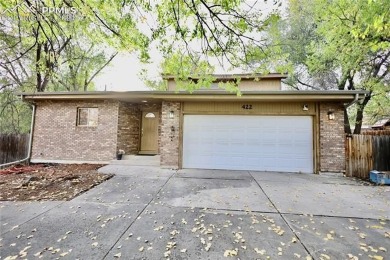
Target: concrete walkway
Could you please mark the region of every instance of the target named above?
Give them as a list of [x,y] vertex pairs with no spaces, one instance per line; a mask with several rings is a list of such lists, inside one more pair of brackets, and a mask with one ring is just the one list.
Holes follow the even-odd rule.
[[101,172],[116,173],[115,177],[69,202],[0,202],[1,232],[0,259],[44,258],[49,259],[226,259],[268,259],[305,259],[309,257],[316,259],[368,259],[379,256],[390,260],[390,186],[369,186],[365,183],[341,177],[316,175],[241,171],[195,170],[174,171],[144,166],[109,165],[100,169]]

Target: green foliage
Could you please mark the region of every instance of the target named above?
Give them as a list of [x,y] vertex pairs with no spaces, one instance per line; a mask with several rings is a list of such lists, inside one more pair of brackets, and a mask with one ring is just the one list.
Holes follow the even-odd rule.
[[[194,58],[186,55],[182,53],[174,53],[169,59],[165,59],[161,65],[163,74],[175,76],[176,90],[184,90],[193,91],[197,89],[210,87],[214,79],[211,75],[215,69],[211,65],[204,61],[202,61],[198,58]],[[189,77],[197,77],[198,79],[196,82]]]
[[367,106],[367,115],[377,117],[384,116],[388,108],[389,86],[390,26],[389,22],[390,12],[390,1],[346,0],[333,0],[329,1],[313,0],[290,0],[287,18],[279,23],[279,30],[270,30],[269,34],[274,46],[281,46],[281,53],[275,52],[275,57],[285,65],[291,76],[284,82],[297,89],[313,89],[366,90],[370,93],[361,104],[356,106],[356,111],[350,113],[351,121],[356,123],[356,128],[358,133],[362,122],[363,112]]
[[[164,57],[168,57],[173,53],[182,52],[191,57],[197,57],[201,56],[202,60],[207,60],[212,57],[216,58],[221,66],[228,64],[235,67],[243,65],[247,63],[247,54],[249,46],[263,48],[266,38],[261,34],[267,25],[275,22],[279,17],[276,11],[265,17],[259,9],[260,3],[252,7],[244,1],[238,0],[231,1],[227,0],[206,1],[202,0],[163,0],[151,6],[151,11],[156,14],[156,27],[152,28],[152,35],[151,40],[159,42],[159,50],[163,53]],[[275,0],[275,5],[279,2]]]
[[[390,25],[389,21],[390,13],[390,1],[344,0],[332,1],[331,4],[325,4],[321,1],[316,2],[316,8],[317,17],[322,23],[318,23],[317,32],[322,38],[321,40],[311,44],[310,49],[313,54],[308,57],[308,66],[312,72],[330,71],[340,71],[337,89],[361,89],[370,91],[371,95],[366,98],[367,105],[369,110],[368,116],[374,117],[367,121],[376,121],[378,117],[383,117],[390,106],[388,100],[390,78],[388,74],[389,70],[390,42]],[[358,109],[357,117],[359,117],[359,109],[362,114],[365,107],[364,102]],[[361,124],[363,120],[357,119],[356,123]]]
[[[70,7],[61,1],[0,1],[0,24],[0,54],[2,58],[0,62],[0,93],[1,131],[26,132],[30,119],[30,109],[28,105],[20,103],[14,93],[21,92],[80,90],[93,90],[92,80],[101,69],[105,67],[111,59],[107,52],[97,50],[109,42],[115,45],[108,35],[114,34],[107,29],[98,28],[96,21],[98,15],[85,3],[84,7],[78,6],[74,1],[75,6]],[[61,12],[48,11],[49,7],[63,8]],[[91,17],[91,12],[94,13],[94,22],[86,17]],[[84,16],[80,11],[84,8],[88,9]],[[104,40],[103,36],[110,40]]]
[[31,109],[29,105],[23,102],[15,96],[13,92],[8,90],[0,91],[0,104],[2,104],[0,107],[0,133],[27,133],[30,131],[31,113]]

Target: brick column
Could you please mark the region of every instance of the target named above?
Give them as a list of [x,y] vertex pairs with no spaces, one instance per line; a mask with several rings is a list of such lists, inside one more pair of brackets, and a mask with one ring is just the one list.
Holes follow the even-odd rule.
[[[345,172],[345,145],[344,122],[344,116],[343,105],[339,103],[320,103],[320,162],[320,172]],[[331,121],[328,117],[328,112],[333,112],[335,119]]]
[[[169,102],[163,101],[162,104],[161,129],[161,136],[160,159],[160,163],[161,167],[166,168],[170,168],[177,169],[179,166],[179,144],[180,122],[180,102]],[[168,118],[171,111],[173,112],[173,118]]]
[[140,122],[141,112],[137,104],[121,102],[119,103],[118,118],[118,122],[117,145],[117,150],[121,149],[125,151],[125,154],[137,154],[139,149],[140,135],[139,137],[140,129],[141,120]]

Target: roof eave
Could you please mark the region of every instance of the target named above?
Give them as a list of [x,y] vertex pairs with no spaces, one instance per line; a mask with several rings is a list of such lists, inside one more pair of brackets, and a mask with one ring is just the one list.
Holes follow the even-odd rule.
[[48,100],[116,100],[132,102],[141,102],[144,100],[157,102],[162,100],[173,101],[262,101],[260,100],[269,101],[341,101],[346,102],[354,100],[357,94],[359,99],[362,99],[366,93],[363,91],[270,91],[248,92],[243,92],[241,96],[232,93],[217,91],[199,91],[191,94],[187,92],[153,91],[134,91],[130,92],[80,92],[44,93],[38,93],[32,94],[24,93],[20,94],[23,100],[29,101]]

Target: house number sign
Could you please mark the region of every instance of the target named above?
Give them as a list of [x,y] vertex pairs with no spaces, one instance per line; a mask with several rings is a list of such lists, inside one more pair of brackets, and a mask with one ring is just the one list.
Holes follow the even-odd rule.
[[252,109],[252,104],[243,104],[242,107],[242,109],[249,110],[247,109]]

